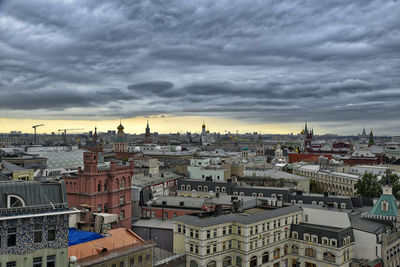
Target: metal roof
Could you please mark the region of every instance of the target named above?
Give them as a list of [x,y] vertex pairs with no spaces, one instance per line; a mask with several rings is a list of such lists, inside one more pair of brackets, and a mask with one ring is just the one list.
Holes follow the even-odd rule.
[[258,213],[250,214],[239,214],[241,213],[225,214],[214,217],[200,217],[189,215],[185,215],[175,218],[176,222],[180,222],[195,226],[204,227],[213,226],[230,222],[233,222],[245,224],[251,224],[256,222],[273,218],[292,213],[302,211],[301,207],[295,206],[289,206],[287,207],[280,208],[273,210],[269,210]]

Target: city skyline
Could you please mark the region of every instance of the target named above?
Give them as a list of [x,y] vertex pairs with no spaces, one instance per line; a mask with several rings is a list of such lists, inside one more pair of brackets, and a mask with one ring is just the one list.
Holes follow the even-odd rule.
[[230,2],[224,1],[191,1],[177,2],[155,1],[123,2],[95,1],[91,2],[38,0],[33,2],[19,1],[0,1],[0,74],[0,132],[7,132],[10,128],[27,132],[37,122],[56,125],[52,129],[73,128],[86,124],[88,130],[95,127],[113,129],[119,118],[140,124],[127,125],[127,132],[142,132],[142,122],[149,118],[155,122],[153,128],[158,132],[198,131],[200,122],[207,120],[211,131],[237,130],[245,132],[297,133],[305,120],[312,122],[318,133],[357,134],[363,127],[377,134],[396,135],[400,129],[400,121],[396,115],[400,113],[399,42],[400,9],[398,1],[350,1],[338,1],[334,3],[293,1],[270,2],[254,1],[250,6],[247,1]]

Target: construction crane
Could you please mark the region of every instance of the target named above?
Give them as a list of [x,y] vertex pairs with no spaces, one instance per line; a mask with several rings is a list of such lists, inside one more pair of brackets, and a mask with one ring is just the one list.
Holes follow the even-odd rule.
[[34,144],[36,144],[36,136],[37,138],[36,132],[36,128],[39,127],[44,126],[44,124],[38,124],[40,125],[35,125],[31,127],[34,128]]
[[66,137],[67,131],[82,130],[84,130],[84,128],[76,128],[72,129],[59,129],[58,132],[64,132],[62,133],[63,135],[63,139],[65,145],[66,143]]

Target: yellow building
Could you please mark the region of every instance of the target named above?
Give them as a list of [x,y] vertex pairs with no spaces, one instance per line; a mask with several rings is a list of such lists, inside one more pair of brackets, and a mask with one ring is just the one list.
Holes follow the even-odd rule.
[[[272,210],[257,209],[249,210],[245,213],[227,214],[210,217],[200,217],[187,215],[176,218],[174,232],[174,253],[181,254],[186,254],[186,267],[226,267],[231,266],[250,267],[261,266],[286,267],[293,266],[310,267],[347,266],[351,258],[354,239],[351,228],[345,229],[312,225],[301,223],[302,208],[297,206],[290,206]],[[297,229],[292,234],[291,229]]]

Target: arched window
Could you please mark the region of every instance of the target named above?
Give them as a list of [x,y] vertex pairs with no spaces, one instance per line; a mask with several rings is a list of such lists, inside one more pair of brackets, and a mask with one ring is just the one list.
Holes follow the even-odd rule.
[[217,263],[216,265],[216,261],[212,260],[214,261],[210,261],[207,265],[207,267],[216,267]]
[[102,186],[101,181],[99,181],[98,186],[98,192],[101,192],[101,188]]
[[323,258],[326,262],[327,261],[335,263],[336,261],[336,256],[332,253],[328,251],[326,252],[324,252],[323,254]]
[[305,251],[305,256],[316,258],[316,251],[314,249],[310,248],[306,248]]
[[198,267],[198,265],[196,261],[192,260],[190,262],[190,267]]
[[107,191],[107,181],[105,181],[104,186],[104,191]]
[[125,184],[126,182],[124,176],[121,181],[120,186],[121,190],[123,188],[125,188]]
[[276,259],[280,257],[280,248],[276,248],[273,253],[274,253],[274,259]]
[[257,265],[257,256],[253,256],[250,261],[250,267],[256,267]]
[[236,266],[241,267],[242,267],[242,258],[239,256],[237,256],[236,259]]
[[223,261],[223,267],[227,267],[232,265],[232,258],[229,256],[228,256],[224,258]]
[[297,245],[292,245],[292,253],[296,254],[300,253],[297,251],[299,250]]
[[119,183],[119,179],[116,179],[116,188],[120,188]]
[[288,246],[286,243],[284,246],[284,255],[287,255],[288,253]]
[[124,205],[125,203],[125,195],[121,195],[120,198],[120,205]]
[[263,253],[262,258],[262,263],[265,263],[269,261],[269,252],[267,251]]
[[25,202],[24,202],[23,198],[17,195],[8,195],[7,198],[7,206],[8,208],[19,207],[23,207],[25,206]]

